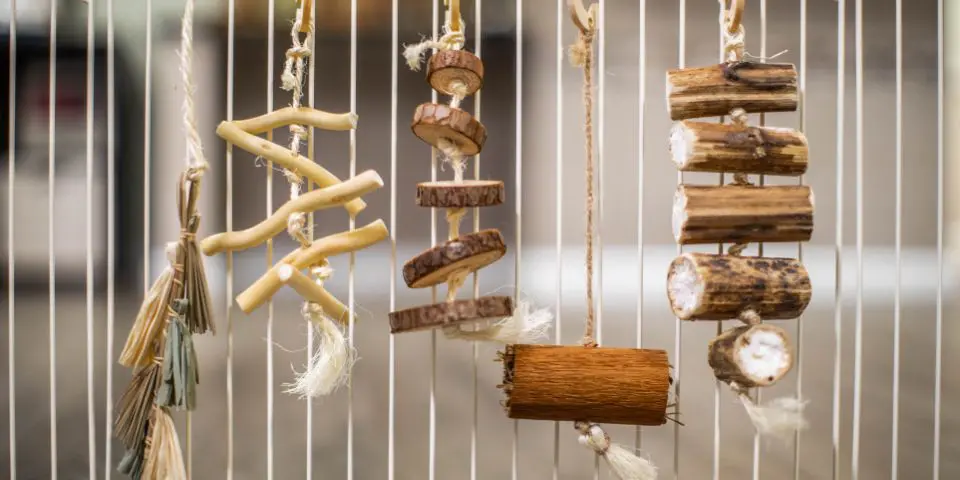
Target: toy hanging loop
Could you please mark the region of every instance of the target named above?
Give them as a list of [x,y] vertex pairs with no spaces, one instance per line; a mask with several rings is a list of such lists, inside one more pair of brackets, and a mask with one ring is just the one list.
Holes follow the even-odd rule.
[[598,4],[594,3],[587,9],[581,0],[569,0],[568,4],[573,22],[582,33],[591,33],[595,31],[597,23],[598,13]]
[[725,12],[725,24],[728,34],[736,34],[740,29],[742,25],[743,12],[744,12],[746,0],[721,0],[723,4],[723,8]]
[[448,8],[450,17],[450,32],[461,32],[462,28],[460,9],[460,0],[444,0],[444,5]]
[[309,33],[312,29],[313,0],[299,0],[301,4],[299,11],[300,26],[299,31],[302,33]]

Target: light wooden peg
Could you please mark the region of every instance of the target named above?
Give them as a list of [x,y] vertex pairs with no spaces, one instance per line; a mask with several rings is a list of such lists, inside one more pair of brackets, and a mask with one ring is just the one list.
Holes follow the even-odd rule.
[[312,20],[313,0],[301,0],[300,15],[300,33],[309,33],[312,28]]
[[302,297],[306,300],[320,305],[326,315],[332,319],[344,324],[351,322],[353,317],[346,306],[314,281],[300,271],[289,264],[282,263],[275,268],[275,275],[280,282],[290,286]]
[[587,33],[594,31],[596,27],[598,15],[598,4],[595,3],[590,5],[589,9],[585,8],[582,0],[569,0],[568,4],[573,22],[582,32]]

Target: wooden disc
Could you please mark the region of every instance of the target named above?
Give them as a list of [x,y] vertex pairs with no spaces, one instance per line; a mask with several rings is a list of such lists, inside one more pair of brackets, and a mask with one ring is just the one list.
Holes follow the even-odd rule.
[[426,103],[418,106],[415,112],[411,127],[415,135],[425,142],[439,149],[439,140],[445,139],[451,142],[466,156],[475,155],[480,152],[485,141],[487,134],[484,126],[465,111],[442,104]]
[[503,181],[481,180],[468,180],[458,183],[447,181],[424,182],[417,185],[417,205],[424,207],[450,208],[487,207],[502,204],[505,196]]
[[510,317],[513,313],[513,303],[511,297],[505,296],[492,296],[426,305],[389,313],[391,333],[400,333],[432,329],[445,326],[479,321],[493,318]]
[[425,288],[446,282],[452,273],[462,270],[473,272],[497,261],[507,252],[503,237],[497,229],[489,229],[464,235],[429,249],[410,260],[404,265],[403,276],[408,288]]
[[468,96],[473,94],[483,86],[484,67],[482,62],[475,54],[462,50],[440,50],[430,58],[426,74],[427,82],[437,91],[446,95],[454,95],[457,88],[462,85],[460,93]]

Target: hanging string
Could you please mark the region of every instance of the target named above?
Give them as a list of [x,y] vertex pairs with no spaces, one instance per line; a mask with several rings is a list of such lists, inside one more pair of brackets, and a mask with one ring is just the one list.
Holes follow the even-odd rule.
[[453,29],[451,19],[451,12],[447,10],[444,24],[442,29],[443,34],[439,39],[431,38],[426,38],[419,43],[405,46],[403,54],[407,62],[409,68],[414,71],[419,71],[421,67],[422,56],[428,50],[440,51],[443,50],[459,50],[463,48],[466,41],[464,23],[462,16],[458,22],[460,27],[457,31]]
[[208,167],[203,153],[200,135],[198,130],[195,112],[194,97],[196,86],[194,81],[192,65],[193,57],[193,24],[195,0],[187,0],[182,20],[180,58],[180,68],[184,92],[184,98],[182,110],[184,129],[187,139],[185,161],[188,167],[193,170],[199,175]]
[[[292,92],[292,107],[300,108],[301,104],[307,59],[312,55],[313,34],[314,28],[310,24],[305,39],[301,42],[300,36],[303,16],[299,11],[291,29],[291,38],[292,46],[286,51],[286,59],[281,79],[283,90]],[[306,224],[306,215],[301,212],[294,212],[288,218],[288,234],[304,248],[310,245],[310,240],[305,232]],[[307,130],[303,125],[293,124],[288,127],[291,134],[290,147],[291,155],[298,156],[302,141],[307,137]],[[290,199],[295,200],[300,196],[301,184],[301,177],[297,171],[284,169],[284,174],[290,186]]]

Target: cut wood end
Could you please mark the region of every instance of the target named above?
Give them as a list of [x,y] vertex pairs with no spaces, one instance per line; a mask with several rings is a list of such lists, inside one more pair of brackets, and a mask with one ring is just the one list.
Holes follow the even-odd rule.
[[503,181],[481,180],[468,180],[461,182],[441,181],[420,183],[417,187],[416,202],[418,206],[436,208],[466,208],[496,206],[502,204],[505,196]]
[[280,264],[277,269],[277,275],[280,280],[285,283],[290,280],[295,270],[291,265],[287,264]]
[[690,258],[689,254],[683,254],[672,262],[668,275],[668,296],[674,314],[682,320],[688,320],[700,307],[704,290],[704,282],[697,270],[695,262]]
[[349,113],[348,114],[348,119],[351,126],[351,129],[356,129],[358,125],[359,116],[355,113],[351,112]]
[[681,170],[687,166],[689,160],[690,154],[696,139],[692,131],[681,122],[676,122],[671,130],[670,143],[670,149],[673,161],[677,166]]
[[682,185],[675,194],[674,200],[672,220],[673,234],[676,242],[680,242],[683,229],[688,217],[686,210],[687,198],[683,191]]
[[781,328],[767,324],[760,324],[752,327],[737,339],[737,347],[736,358],[743,374],[760,386],[768,386],[773,384],[788,373],[793,364],[793,355],[788,341],[786,332]]
[[405,282],[409,288],[424,288],[446,282],[453,273],[459,271],[473,272],[483,268],[497,261],[506,253],[506,246],[503,237],[497,229],[489,229],[464,235],[431,248],[410,260],[404,265],[403,274]]
[[435,90],[446,95],[457,95],[468,96],[473,94],[482,87],[484,70],[482,61],[475,55],[465,50],[440,50],[430,58],[426,75],[427,81]]

